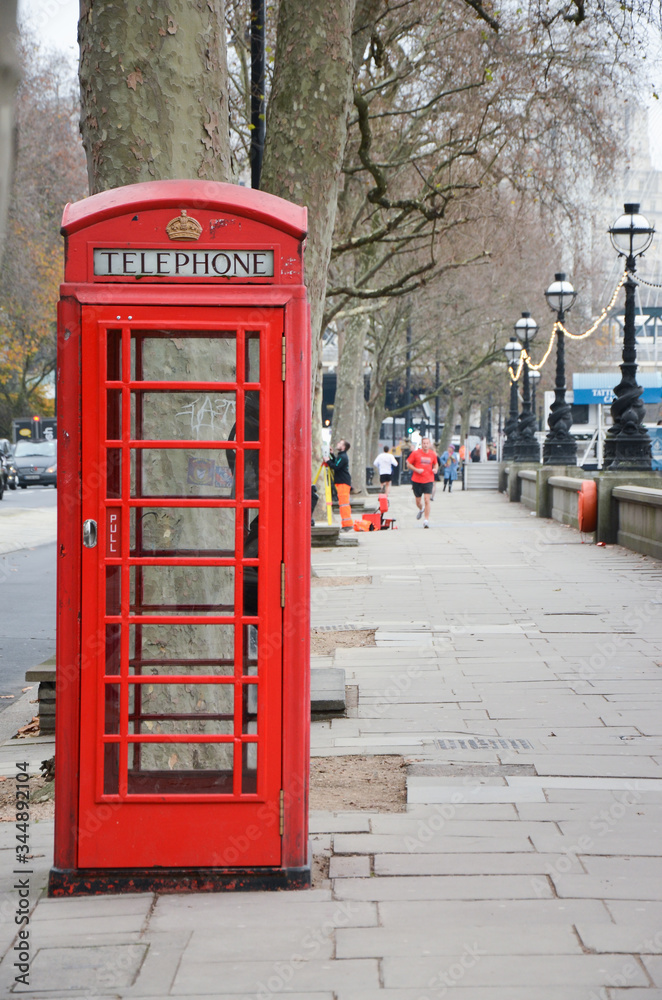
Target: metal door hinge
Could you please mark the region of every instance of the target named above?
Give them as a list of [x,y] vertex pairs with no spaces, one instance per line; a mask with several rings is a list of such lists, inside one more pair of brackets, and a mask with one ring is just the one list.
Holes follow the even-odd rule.
[[281,357],[282,369],[281,373],[282,377],[282,381],[285,381],[286,373],[286,339],[284,335],[282,337],[282,353]]
[[281,607],[284,608],[285,606],[285,566],[283,562],[281,562]]
[[282,837],[284,830],[284,790],[281,788],[279,796],[279,832]]

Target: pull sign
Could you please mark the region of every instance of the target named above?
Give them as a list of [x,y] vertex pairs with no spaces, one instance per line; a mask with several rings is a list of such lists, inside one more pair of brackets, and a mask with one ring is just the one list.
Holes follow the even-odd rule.
[[84,520],[83,529],[83,543],[85,547],[92,548],[96,546],[97,542],[97,521],[90,519]]
[[106,555],[109,557],[119,557],[121,554],[121,546],[120,542],[121,532],[121,511],[118,509],[108,509],[107,512]]

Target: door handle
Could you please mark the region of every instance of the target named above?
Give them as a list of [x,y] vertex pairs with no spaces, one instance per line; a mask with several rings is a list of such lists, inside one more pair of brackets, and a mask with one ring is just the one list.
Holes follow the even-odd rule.
[[83,543],[85,547],[90,548],[96,547],[97,541],[97,522],[91,518],[84,521],[83,528]]

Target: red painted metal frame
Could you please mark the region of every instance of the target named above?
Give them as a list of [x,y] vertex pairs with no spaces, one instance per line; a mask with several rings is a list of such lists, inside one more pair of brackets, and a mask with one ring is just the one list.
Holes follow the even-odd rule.
[[[129,498],[129,451],[152,447],[219,449],[217,441],[130,439],[130,394],[156,387],[161,392],[197,392],[222,386],[217,383],[130,380],[130,334],[166,327],[171,331],[236,331],[237,380],[236,385],[237,441],[243,442],[243,384],[244,351],[243,311],[226,307],[189,309],[163,306],[156,321],[152,310],[134,306],[129,309],[86,306],[83,312],[83,448],[84,486],[98,469],[93,486],[84,492],[83,517],[93,517],[99,524],[98,548],[83,550],[82,649],[91,648],[89,671],[83,658],[81,761],[96,761],[96,768],[81,770],[81,827],[96,826],[96,836],[79,841],[78,864],[82,867],[140,867],[152,863],[174,866],[216,863],[239,856],[243,865],[279,864],[281,846],[278,831],[281,739],[281,650],[280,565],[282,558],[282,398],[281,363],[282,309],[264,310],[260,323],[252,310],[250,330],[260,329],[260,440],[247,442],[241,450],[259,450],[263,480],[259,499],[244,500],[242,462],[238,461],[235,500],[146,497]],[[234,680],[202,675],[129,676],[127,665],[115,682],[111,674],[105,680],[119,686],[121,723],[119,735],[102,737],[105,688],[96,639],[113,620],[122,626],[122,664],[129,664],[128,624],[229,624],[243,632],[243,624],[257,624],[260,667],[256,680],[244,676],[236,639]],[[246,561],[241,553],[244,536],[235,538],[239,556],[192,557],[130,556],[128,526],[124,532],[121,557],[107,558],[105,510],[121,510],[125,526],[129,525],[129,510],[141,507],[202,507],[261,510],[259,560]],[[128,735],[128,701],[130,684],[186,683],[233,684],[235,735]],[[234,746],[234,787],[232,793],[142,793],[126,788],[127,755],[129,744],[226,743]],[[129,617],[129,580],[130,566],[234,566],[235,612],[223,616],[156,613]],[[121,443],[124,448],[122,499],[105,499],[105,387],[124,387]],[[238,617],[242,601],[241,567],[259,563],[259,615]],[[240,723],[241,689],[252,682],[258,687],[258,731],[255,737],[242,734]],[[122,330],[123,381],[105,379],[106,329]],[[105,566],[118,565],[122,574],[122,612],[109,617],[103,601]],[[103,762],[100,743],[119,746],[119,785],[117,793],[103,793]],[[241,745],[257,743],[257,788],[254,794],[241,790]],[[218,848],[218,830],[221,819],[226,849]],[[235,518],[235,532],[243,531],[243,519]],[[222,816],[210,803],[225,802]],[[280,467],[273,475],[275,460]]]
[[[283,611],[282,778],[284,809],[280,867],[257,865],[252,874],[244,869],[204,869],[204,888],[249,887],[254,876],[262,887],[307,884],[308,852],[307,815],[309,738],[309,511],[310,372],[309,316],[301,270],[306,211],[279,200],[230,186],[193,182],[158,182],[103,194],[66,209],[62,229],[68,236],[68,259],[59,311],[58,360],[59,446],[57,713],[58,772],[57,777],[55,865],[51,879],[51,893],[102,891],[103,868],[90,879],[78,866],[77,847],[80,837],[94,837],[95,830],[81,828],[78,812],[80,705],[81,636],[80,631],[83,472],[81,458],[81,311],[83,304],[152,308],[156,319],[161,306],[229,306],[246,310],[245,323],[258,320],[262,310],[283,309],[286,344],[287,376],[284,387],[283,482],[283,559],[285,567],[285,606]],[[274,277],[273,284],[201,284],[91,283],[84,264],[91,227],[93,240],[122,239],[131,212],[159,210],[160,221],[181,205],[199,206],[201,218],[226,212],[249,220],[241,233],[243,246],[257,238],[253,223],[275,243],[290,271]],[[175,892],[191,882],[190,872],[160,870],[151,883],[155,889],[173,885]],[[129,884],[148,888],[145,870]],[[123,889],[116,870],[112,875],[113,892]]]

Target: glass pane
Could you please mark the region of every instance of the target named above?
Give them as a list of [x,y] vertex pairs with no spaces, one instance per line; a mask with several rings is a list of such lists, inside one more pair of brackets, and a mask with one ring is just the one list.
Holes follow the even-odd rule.
[[254,508],[244,508],[244,540],[243,557],[253,559],[258,557],[258,510]]
[[236,382],[236,337],[234,332],[222,331],[215,333],[206,332],[161,330],[145,332],[133,331],[131,345],[131,378],[135,381],[163,381]]
[[245,396],[245,418],[244,437],[246,441],[257,441],[259,438],[259,417],[260,395],[259,391],[246,391]]
[[104,745],[104,794],[119,794],[119,754],[120,748],[118,743],[108,743]]
[[229,449],[190,449],[147,448],[131,450],[131,497],[194,498],[232,498],[234,489],[235,449]]
[[107,381],[119,381],[122,379],[121,368],[121,330],[107,330]]
[[242,792],[245,794],[255,794],[257,791],[257,766],[258,748],[256,743],[244,743],[242,746]]
[[131,393],[131,440],[184,440],[227,441],[236,439],[236,395],[233,391],[207,394],[165,391],[140,391]]
[[243,674],[246,676],[256,676],[258,671],[258,626],[254,625],[243,625]]
[[122,436],[122,425],[121,418],[122,390],[117,389],[107,390],[107,414],[106,435],[108,440],[120,440]]
[[106,473],[107,477],[106,484],[106,495],[108,499],[117,499],[121,498],[121,465],[122,453],[120,449],[110,448],[106,452],[106,460],[107,466]]
[[260,343],[259,338],[259,332],[256,331],[252,332],[246,332],[245,337],[245,381],[254,383],[260,381],[259,352]]
[[257,733],[258,692],[258,688],[257,684],[249,684],[244,686],[243,692],[242,715],[242,733],[253,735]]
[[131,555],[135,557],[146,556],[233,556],[235,549],[235,508],[164,508],[142,507],[131,509]]
[[121,612],[121,565],[106,566],[106,615],[119,615]]
[[131,613],[138,615],[178,614],[197,615],[228,615],[234,613],[234,568],[229,566],[156,566],[131,566],[130,571],[130,589]]
[[259,499],[259,451],[246,449],[243,453],[244,455],[244,499]]
[[164,744],[152,743],[134,743],[129,746],[129,761],[128,790],[130,794],[233,794],[233,745],[229,743]]
[[105,667],[105,671],[106,675],[119,675],[120,671],[121,649],[121,624],[110,624],[105,626],[105,652],[106,656]]
[[134,689],[134,709],[130,717],[130,733],[135,735],[142,734],[213,735],[232,735],[234,728],[234,684],[160,684],[142,683],[130,686]]
[[104,733],[110,735],[119,735],[120,731],[120,684],[107,684],[105,688],[105,714]]
[[258,566],[243,566],[243,616],[248,617],[253,617],[258,615]]
[[130,625],[130,673],[155,675],[198,674],[229,676],[234,675],[234,625],[164,624],[160,625]]

